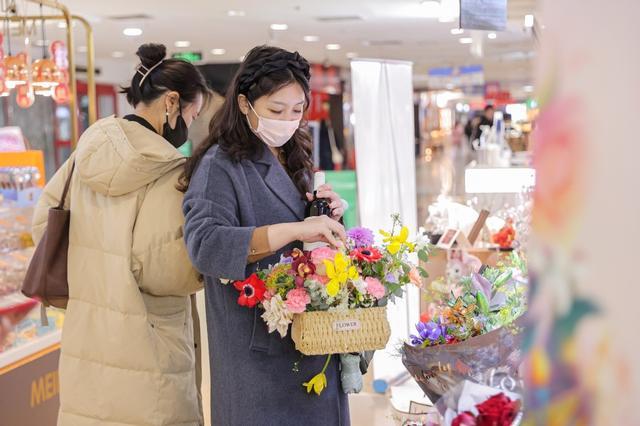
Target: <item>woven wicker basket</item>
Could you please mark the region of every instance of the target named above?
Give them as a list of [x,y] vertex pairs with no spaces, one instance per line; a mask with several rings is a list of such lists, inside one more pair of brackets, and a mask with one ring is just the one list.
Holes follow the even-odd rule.
[[329,312],[323,311],[298,314],[294,316],[292,327],[292,336],[297,350],[306,355],[319,355],[358,352],[382,349],[386,346],[390,335],[390,328],[386,313],[386,307],[375,307],[349,310],[345,312]]

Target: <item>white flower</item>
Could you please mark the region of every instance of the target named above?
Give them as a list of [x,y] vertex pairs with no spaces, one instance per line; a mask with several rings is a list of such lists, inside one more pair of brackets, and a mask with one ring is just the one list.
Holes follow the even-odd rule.
[[353,280],[353,284],[359,293],[363,294],[367,294],[367,285],[365,281],[361,279],[359,279],[354,281]]
[[269,333],[272,333],[277,330],[283,339],[287,335],[289,323],[290,325],[293,318],[293,314],[287,308],[280,295],[275,295],[269,300],[264,300],[262,304],[265,311],[262,315],[263,320],[267,323],[269,329]]

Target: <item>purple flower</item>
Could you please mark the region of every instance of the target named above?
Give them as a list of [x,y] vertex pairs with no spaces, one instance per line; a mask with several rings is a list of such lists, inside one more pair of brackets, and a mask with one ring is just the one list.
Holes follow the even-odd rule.
[[481,291],[489,301],[491,298],[492,283],[483,276],[477,273],[473,273],[472,278],[472,283],[476,291]]
[[278,263],[285,264],[292,264],[293,262],[293,261],[292,257],[289,257],[281,256],[280,262]]
[[397,284],[398,282],[398,280],[394,273],[388,273],[385,277],[385,279],[388,283],[392,283]]
[[360,248],[369,247],[373,245],[374,241],[374,235],[372,231],[366,228],[362,227],[356,227],[351,229],[347,233],[347,237],[353,242],[354,248]]
[[416,328],[418,332],[418,335],[411,335],[410,337],[413,345],[421,345],[428,341],[433,344],[438,341],[444,336],[446,335],[446,327],[433,321],[427,323],[421,322],[416,325]]

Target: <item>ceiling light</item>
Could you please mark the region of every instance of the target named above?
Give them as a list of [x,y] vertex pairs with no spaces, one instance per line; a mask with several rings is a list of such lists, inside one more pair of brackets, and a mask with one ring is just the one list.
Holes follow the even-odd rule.
[[340,50],[341,48],[340,44],[327,44],[326,47],[327,50],[331,50],[335,51],[336,50]]
[[215,48],[211,50],[211,53],[214,55],[224,55],[226,52],[226,50],[222,48]]
[[464,31],[463,29],[455,28],[454,29],[450,29],[452,30],[450,31],[452,35],[460,35],[464,33]]
[[528,86],[524,86],[523,89],[525,92],[530,93],[534,91],[534,87],[530,85],[526,85]]
[[315,42],[319,41],[319,37],[314,35],[307,35],[303,37],[303,40],[306,42]]
[[464,38],[460,38],[459,41],[462,44],[471,44],[473,43],[473,39],[470,37],[462,37]]
[[[60,29],[65,29],[67,28],[67,24],[66,21],[62,21],[57,23],[57,27]],[[76,26],[76,21],[73,21],[72,23],[72,27],[75,28]]]
[[421,17],[430,18],[437,18],[441,17],[441,5],[439,1],[431,0],[423,0],[421,3],[421,7],[419,12]]
[[493,32],[489,33],[488,32],[487,36],[489,39],[493,39],[492,40],[497,38],[497,34]]
[[359,55],[355,52],[348,52],[346,55],[347,58],[352,59],[357,57]]
[[133,37],[142,35],[143,32],[142,29],[138,28],[126,28],[122,31],[124,35]]
[[123,52],[119,51],[116,51],[112,52],[112,57],[115,58],[121,58],[125,56]]
[[239,10],[228,10],[227,13],[228,16],[233,17],[242,17],[246,15],[245,11]]
[[534,15],[530,14],[526,15],[525,14],[524,23],[525,27],[528,28],[533,28],[534,26],[534,19],[535,21]]
[[191,43],[188,41],[176,41],[175,43],[175,47],[180,48],[185,48],[190,47]]
[[285,31],[288,29],[288,25],[286,24],[271,24],[270,28],[274,31]]

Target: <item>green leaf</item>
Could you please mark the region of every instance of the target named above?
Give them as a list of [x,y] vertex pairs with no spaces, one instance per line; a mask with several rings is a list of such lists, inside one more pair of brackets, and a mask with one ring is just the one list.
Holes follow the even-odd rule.
[[420,250],[418,253],[418,258],[423,262],[428,262],[429,258],[429,257],[426,251],[424,250]]
[[489,304],[486,297],[483,292],[479,291],[478,291],[476,295],[476,301],[481,313],[486,316],[489,312]]
[[419,270],[421,277],[426,278],[430,277],[429,276],[428,272],[423,268],[419,268]]
[[510,269],[501,274],[496,279],[493,284],[494,287],[499,287],[505,284],[512,276],[512,270]]

